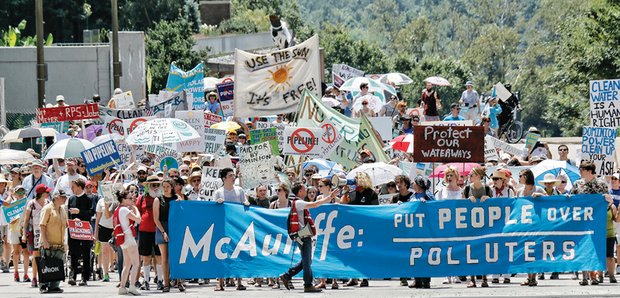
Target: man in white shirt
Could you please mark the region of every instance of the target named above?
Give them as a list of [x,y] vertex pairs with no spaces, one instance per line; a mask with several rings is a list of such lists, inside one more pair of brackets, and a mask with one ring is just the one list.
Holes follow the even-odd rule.
[[76,165],[75,161],[71,160],[66,160],[66,174],[62,175],[58,180],[54,189],[61,189],[69,196],[74,195],[71,188],[71,182],[79,178],[83,179],[85,182],[86,178],[76,172]]
[[477,91],[473,89],[473,81],[467,81],[465,85],[466,89],[463,93],[458,103],[464,106],[469,110],[462,116],[467,120],[473,120],[475,124],[480,116],[480,101],[479,96]]
[[41,160],[34,160],[31,165],[32,173],[24,178],[22,185],[26,191],[26,195],[29,201],[31,199],[36,195],[34,189],[36,185],[43,184],[52,189],[54,189],[54,183],[53,179],[44,173],[44,169],[45,165]]

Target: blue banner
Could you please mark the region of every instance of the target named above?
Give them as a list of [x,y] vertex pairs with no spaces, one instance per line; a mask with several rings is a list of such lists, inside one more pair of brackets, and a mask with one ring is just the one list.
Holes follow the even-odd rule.
[[111,140],[81,152],[81,155],[86,165],[86,169],[91,176],[99,173],[110,167],[121,164],[122,162],[115,143],[113,140]]
[[[606,202],[601,195],[578,195],[573,197],[558,196],[538,198],[490,199],[482,203],[472,203],[467,200],[452,200],[428,202],[410,202],[399,205],[368,206],[326,205],[311,210],[317,229],[317,238],[312,267],[315,277],[365,277],[369,278],[442,276],[540,272],[564,272],[586,270],[605,270]],[[171,203],[169,227],[171,275],[175,278],[199,278],[277,276],[301,259],[289,237],[285,228],[288,209],[275,210],[244,206],[239,204],[196,201],[183,201]]]
[[204,107],[204,66],[202,62],[191,70],[186,72],[179,68],[175,65],[171,63],[169,74],[167,81],[166,90],[175,92],[184,90],[193,95],[193,101],[190,106],[195,109],[200,109],[200,107]]
[[8,207],[4,207],[2,208],[4,213],[5,218],[8,223],[10,223],[15,220],[22,216],[22,215],[25,210],[25,209],[27,202],[27,198],[22,198],[22,199],[12,202]]

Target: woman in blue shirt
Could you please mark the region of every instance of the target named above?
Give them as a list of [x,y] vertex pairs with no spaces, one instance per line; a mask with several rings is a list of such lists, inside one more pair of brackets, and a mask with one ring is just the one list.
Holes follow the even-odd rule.
[[491,121],[490,124],[491,129],[495,132],[496,136],[498,132],[499,125],[497,117],[502,111],[502,109],[498,102],[497,98],[491,98],[486,113],[489,117]]
[[212,92],[209,92],[207,96],[206,109],[212,113],[213,114],[219,115],[221,110],[221,107],[219,102],[217,98],[217,94],[215,92],[211,91]]

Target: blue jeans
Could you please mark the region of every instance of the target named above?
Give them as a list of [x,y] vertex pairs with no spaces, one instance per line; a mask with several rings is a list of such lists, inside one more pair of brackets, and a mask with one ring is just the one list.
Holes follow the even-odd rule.
[[119,247],[114,247],[116,248],[117,256],[117,269],[119,276],[119,280],[123,279],[121,278],[123,267],[123,256],[122,249]]
[[304,287],[308,287],[313,286],[313,275],[311,267],[312,259],[312,237],[307,237],[302,239],[302,244],[300,248],[301,252],[301,259],[299,263],[289,269],[284,275],[285,278],[290,279],[297,274],[303,269],[304,273],[303,272]]
[[[41,247],[40,250],[41,257],[47,257],[61,259],[65,262],[66,262],[64,250],[54,249],[45,249]],[[40,283],[40,287],[47,287],[47,289],[55,289],[59,288],[60,284],[60,281],[53,281],[55,282]]]

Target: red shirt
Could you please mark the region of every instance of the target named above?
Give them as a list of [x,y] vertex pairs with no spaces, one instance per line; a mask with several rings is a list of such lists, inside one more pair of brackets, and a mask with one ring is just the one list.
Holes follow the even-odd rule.
[[153,209],[154,198],[146,194],[139,197],[137,202],[137,206],[141,214],[141,221],[139,227],[139,231],[144,232],[156,232],[156,226],[154,222]]

